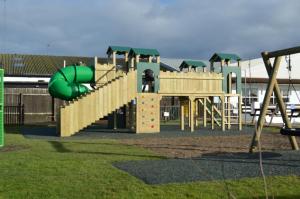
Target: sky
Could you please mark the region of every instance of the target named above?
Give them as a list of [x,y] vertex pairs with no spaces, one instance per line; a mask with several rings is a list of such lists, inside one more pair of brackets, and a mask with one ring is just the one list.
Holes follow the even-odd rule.
[[300,0],[166,0],[50,0],[0,0],[0,53],[11,53],[86,56],[105,56],[106,50],[109,45],[116,45],[145,48],[157,48],[162,57],[171,58],[201,59],[208,60],[214,52],[236,53],[244,59],[259,58],[261,52],[296,46],[300,45]]

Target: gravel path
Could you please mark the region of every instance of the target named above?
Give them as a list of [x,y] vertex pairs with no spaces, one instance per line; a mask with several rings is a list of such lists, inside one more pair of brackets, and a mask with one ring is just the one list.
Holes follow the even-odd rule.
[[[152,150],[157,154],[171,158],[183,158],[198,157],[204,154],[211,153],[238,152],[248,152],[250,143],[252,138],[252,134],[246,133],[237,134],[233,135],[216,135],[211,133],[209,136],[180,137],[158,138],[157,137],[136,139],[122,139],[121,143],[129,145],[134,145]],[[291,149],[291,147],[287,137],[283,136],[278,133],[271,133],[263,132],[261,139],[262,145],[262,149],[266,151],[279,150],[286,150]]]

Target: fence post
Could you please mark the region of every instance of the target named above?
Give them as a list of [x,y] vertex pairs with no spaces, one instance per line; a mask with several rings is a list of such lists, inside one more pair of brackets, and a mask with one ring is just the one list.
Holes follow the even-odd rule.
[[22,103],[21,114],[21,125],[24,125],[25,121],[24,123],[25,119],[25,109],[24,111],[25,107],[24,109],[25,105],[23,104]]
[[18,112],[18,116],[19,116],[18,120],[18,124],[21,125],[22,123],[22,93],[20,93],[19,96]]
[[51,121],[54,122],[55,120],[55,101],[54,97],[51,96],[52,107],[51,105],[52,112]]

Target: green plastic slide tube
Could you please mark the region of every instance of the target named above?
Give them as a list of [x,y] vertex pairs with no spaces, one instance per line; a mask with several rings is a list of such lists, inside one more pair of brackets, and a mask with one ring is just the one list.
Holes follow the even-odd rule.
[[89,92],[89,89],[85,86],[81,84],[86,83],[94,83],[94,67],[92,66],[67,66],[64,68],[60,69],[52,76],[48,85],[48,89],[51,96],[64,100],[71,100],[75,98],[88,92]]

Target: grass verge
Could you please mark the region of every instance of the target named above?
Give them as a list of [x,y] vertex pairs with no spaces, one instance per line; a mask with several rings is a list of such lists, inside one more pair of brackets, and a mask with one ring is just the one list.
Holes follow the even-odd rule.
[[[0,150],[0,198],[73,198],[173,198],[264,198],[263,185],[262,179],[258,178],[250,179],[186,183],[182,184],[148,185],[128,174],[113,167],[112,163],[116,161],[153,159],[164,158],[158,156],[152,152],[138,147],[122,145],[115,140],[90,140],[86,139],[82,141],[78,140],[67,140],[62,139],[57,141],[25,139],[16,129],[7,129],[6,140],[6,146]],[[278,198],[300,198],[300,178],[296,176],[287,176],[285,177],[273,177],[267,178],[269,186],[269,195]]]

